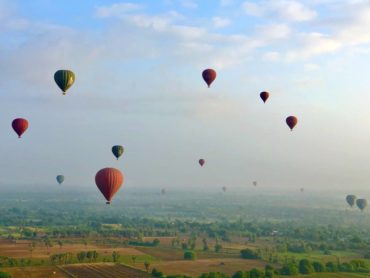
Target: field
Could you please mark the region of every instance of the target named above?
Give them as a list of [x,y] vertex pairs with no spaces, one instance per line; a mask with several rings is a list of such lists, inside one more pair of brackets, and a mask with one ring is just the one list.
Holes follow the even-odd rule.
[[60,253],[70,252],[73,254],[83,251],[95,250],[101,254],[109,256],[114,251],[119,252],[122,256],[129,255],[135,255],[137,256],[144,255],[142,252],[133,248],[116,248],[99,245],[89,244],[86,245],[82,244],[65,244],[60,248],[57,244],[47,248],[43,245],[39,244],[35,246],[31,255],[30,246],[30,241],[22,241],[20,240],[15,243],[11,243],[10,241],[4,241],[0,242],[0,255],[15,258],[38,258],[42,259],[49,258],[49,256],[53,254]]
[[200,259],[193,261],[168,261],[156,263],[152,263],[151,268],[155,268],[160,271],[166,273],[167,275],[174,274],[186,274],[192,276],[197,277],[201,274],[207,272],[222,272],[229,275],[235,274],[236,270],[249,270],[253,268],[264,268],[265,264],[263,261],[257,260],[230,259],[225,259]]
[[121,277],[130,278],[147,278],[151,277],[150,275],[138,270],[127,267],[123,265],[107,264],[97,263],[99,264],[81,264],[69,265],[62,267],[66,270],[77,277],[100,278],[117,278]]
[[1,270],[9,273],[15,278],[46,278],[50,277],[55,278],[69,278],[70,276],[66,274],[62,271],[59,269],[55,267],[14,267],[10,268],[4,268]]

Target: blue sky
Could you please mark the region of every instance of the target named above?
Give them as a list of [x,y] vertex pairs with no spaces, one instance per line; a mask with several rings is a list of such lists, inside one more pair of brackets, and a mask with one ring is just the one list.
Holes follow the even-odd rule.
[[[0,147],[3,159],[0,164],[4,172],[0,180],[2,184],[14,183],[22,186],[36,184],[53,184],[55,175],[63,173],[69,186],[94,186],[95,171],[107,166],[119,167],[126,174],[126,187],[184,187],[201,186],[219,189],[222,185],[238,188],[257,180],[267,188],[332,188],[365,190],[370,180],[370,118],[369,105],[370,5],[369,1],[349,0],[344,1],[326,0],[304,1],[274,0],[252,1],[221,0],[203,1],[179,0],[121,2],[117,1],[2,1],[0,5],[0,90],[2,143]],[[76,83],[63,97],[53,81],[53,72],[62,68],[72,69],[76,74]],[[30,120],[30,129],[19,141],[9,126],[14,117],[24,117]],[[202,70],[209,67],[216,69],[218,76],[211,89],[207,89],[201,77]],[[123,161],[116,162],[110,152],[110,146],[121,143],[126,149]],[[285,117],[296,114],[300,122],[292,134],[285,125]],[[259,91],[270,90],[271,99],[264,105],[259,98]],[[207,165],[201,170],[196,163],[201,156],[207,160]]]

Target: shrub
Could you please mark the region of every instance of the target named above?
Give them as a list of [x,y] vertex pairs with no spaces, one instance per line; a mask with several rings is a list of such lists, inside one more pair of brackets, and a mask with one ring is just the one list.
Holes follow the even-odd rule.
[[316,262],[312,262],[314,263],[312,264],[315,271],[316,272],[325,272],[326,270],[325,265],[323,263],[315,261]]
[[244,249],[240,251],[241,255],[242,258],[247,259],[257,259],[259,258],[258,254],[254,251],[250,249]]
[[300,259],[299,266],[299,272],[302,274],[309,274],[314,272],[314,268],[310,261],[306,259],[302,259],[301,261]]
[[184,254],[184,259],[187,260],[195,260],[196,258],[196,253],[193,251],[185,251]]

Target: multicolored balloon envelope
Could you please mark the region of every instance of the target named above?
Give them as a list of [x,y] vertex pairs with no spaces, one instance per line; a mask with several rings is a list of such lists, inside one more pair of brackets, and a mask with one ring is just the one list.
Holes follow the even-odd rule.
[[27,129],[29,125],[27,120],[22,118],[16,118],[18,119],[14,119],[12,123],[12,126],[14,130],[18,135],[19,138],[21,138],[21,136]]
[[100,170],[96,174],[95,178],[95,182],[98,188],[101,192],[107,201],[106,204],[110,204],[111,201],[113,197],[118,191],[122,185],[124,181],[124,175],[122,174],[120,170],[113,168],[104,168]]
[[63,91],[63,95],[65,95],[67,90],[72,86],[75,80],[75,75],[72,71],[68,70],[57,70],[54,75],[54,79],[59,88]]
[[207,83],[208,87],[210,87],[210,86],[214,80],[215,80],[217,75],[215,70],[211,69],[206,69],[202,72],[202,76],[205,82]]

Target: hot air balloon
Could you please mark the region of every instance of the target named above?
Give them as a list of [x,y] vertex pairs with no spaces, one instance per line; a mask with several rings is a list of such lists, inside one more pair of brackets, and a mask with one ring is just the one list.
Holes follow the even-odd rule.
[[202,168],[205,163],[205,159],[199,159],[199,163]]
[[224,185],[222,188],[223,192],[226,192],[227,189]]
[[161,189],[161,194],[164,195],[165,195],[166,191],[166,189],[164,188]]
[[63,95],[65,95],[67,90],[72,86],[75,80],[75,75],[72,71],[68,70],[57,70],[54,75],[54,79],[59,88],[63,91]]
[[291,132],[296,125],[298,121],[298,119],[294,116],[290,116],[286,118],[286,122],[289,127],[291,130]]
[[19,138],[21,138],[21,135],[27,130],[28,126],[28,121],[26,119],[20,118],[16,118],[18,119],[14,119],[12,123],[12,126],[15,132],[18,134]]
[[122,154],[123,154],[124,150],[124,148],[123,147],[119,145],[116,145],[112,147],[112,152],[117,159],[117,161]]
[[354,195],[347,195],[346,198],[347,203],[352,207],[354,206],[356,200],[356,196]]
[[264,103],[266,102],[269,97],[269,93],[265,91],[264,91],[260,93],[260,96]]
[[366,208],[367,204],[367,200],[365,199],[357,199],[356,202],[357,207],[362,211]]
[[107,201],[106,204],[110,204],[111,201],[114,195],[115,195],[122,185],[124,181],[124,177],[122,173],[117,169],[113,168],[104,168],[97,172],[97,173],[95,177],[95,182],[97,186]]
[[253,185],[256,186],[257,186],[257,181],[253,181]]
[[300,192],[304,193],[302,192],[304,192],[304,188],[300,188]]
[[202,72],[202,76],[205,82],[207,83],[208,87],[210,87],[211,83],[215,80],[217,75],[215,70],[211,69],[206,69]]
[[64,176],[62,175],[58,175],[56,178],[57,182],[60,184],[62,184],[64,180]]

